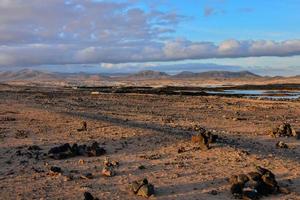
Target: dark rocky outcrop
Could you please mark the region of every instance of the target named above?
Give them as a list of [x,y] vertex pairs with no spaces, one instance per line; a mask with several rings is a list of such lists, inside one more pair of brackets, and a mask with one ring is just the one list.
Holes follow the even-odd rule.
[[276,180],[275,176],[270,170],[257,166],[255,172],[251,172],[247,174],[244,174],[234,175],[230,177],[229,181],[231,184],[231,189],[230,189],[232,194],[235,198],[244,199],[252,199],[250,200],[258,199],[261,197],[266,196],[271,194],[282,193],[286,193],[287,189],[285,188],[279,187],[279,186]]
[[64,159],[77,156],[90,156],[88,157],[105,155],[106,151],[104,148],[100,147],[98,143],[96,142],[95,142],[90,145],[90,146],[83,144],[85,145],[79,145],[76,143],[72,145],[72,146],[68,143],[55,147],[51,148],[48,152],[48,154],[51,158],[56,159]]

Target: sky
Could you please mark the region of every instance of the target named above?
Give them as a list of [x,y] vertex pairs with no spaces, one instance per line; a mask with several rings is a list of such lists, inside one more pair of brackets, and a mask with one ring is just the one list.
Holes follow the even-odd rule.
[[73,72],[81,71],[105,73],[124,72],[131,72],[148,69],[164,71],[174,73],[186,71],[229,70],[235,71],[248,70],[264,75],[291,75],[300,74],[300,0],[214,0],[29,0],[0,0],[0,71],[28,68],[52,71]]

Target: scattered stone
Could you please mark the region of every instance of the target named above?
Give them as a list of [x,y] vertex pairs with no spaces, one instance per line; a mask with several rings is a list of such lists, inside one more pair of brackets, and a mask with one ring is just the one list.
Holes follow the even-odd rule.
[[45,172],[43,169],[35,167],[30,168],[35,172],[37,173],[41,173]]
[[59,167],[55,166],[51,166],[50,169],[51,172],[58,173],[62,173],[62,169]]
[[145,179],[137,181],[135,181],[130,184],[130,188],[133,193],[139,196],[145,197],[147,198],[154,194],[154,186],[148,182],[148,181],[145,177]]
[[28,149],[30,151],[39,151],[43,149],[41,148],[40,147],[36,145],[31,145],[33,146],[29,146]]
[[85,161],[82,159],[81,159],[77,162],[81,165],[85,164]]
[[34,159],[38,160],[45,157],[44,153],[39,151],[39,147],[37,145],[36,147],[32,146],[33,147],[30,147],[26,149],[18,149],[15,153],[16,156],[24,156],[28,158],[29,159]]
[[119,162],[117,161],[111,161],[111,165],[115,167],[118,167],[119,166]]
[[180,147],[177,152],[180,153],[182,153],[186,151],[184,147]]
[[12,121],[16,121],[16,118],[10,117],[2,117],[1,119],[0,117],[0,121],[6,121],[7,122]]
[[109,161],[111,160],[107,157],[106,157],[103,162],[104,166],[111,167],[118,167],[119,166],[119,162],[115,161]]
[[279,187],[279,192],[283,194],[290,194],[290,190],[287,188],[283,187]]
[[85,131],[87,131],[87,122],[86,121],[82,121],[81,124],[82,125],[81,128],[77,129],[78,132]]
[[151,160],[156,160],[161,158],[161,155],[159,154],[154,154],[150,155],[149,156],[147,155],[143,155],[139,157],[141,158]]
[[287,149],[288,147],[289,146],[285,143],[281,141],[280,141],[276,143],[276,147],[279,148]]
[[174,174],[171,176],[171,179],[175,179],[181,176],[177,173]]
[[214,190],[210,191],[210,194],[215,195],[219,194],[218,193],[218,191],[217,190]]
[[94,177],[92,173],[85,173],[80,176],[82,179],[93,179]]
[[48,153],[49,156],[54,159],[64,159],[77,156],[90,156],[88,157],[95,156],[100,156],[106,153],[106,151],[104,148],[100,147],[98,143],[97,142],[93,142],[91,146],[83,145],[79,145],[76,143],[71,146],[70,145],[69,143],[64,144],[56,147],[51,148]]
[[66,183],[66,181],[70,181],[74,179],[73,175],[69,174],[70,175],[65,175],[64,174],[63,179]]
[[119,166],[119,163],[116,161],[110,161],[110,160],[107,156],[103,162],[104,166],[105,167],[101,170],[103,171],[101,172],[103,176],[105,176],[110,177],[115,175],[116,174],[114,168]]
[[143,165],[139,165],[141,166],[138,166],[138,169],[143,170],[147,168]]
[[113,167],[109,167],[105,166],[102,170],[101,174],[104,176],[109,177],[111,177],[115,175],[115,171],[114,171]]
[[93,197],[93,195],[89,192],[84,192],[84,200],[100,200],[97,198]]
[[16,134],[15,132],[15,137],[19,139],[28,138],[28,137],[30,133],[29,131],[25,130],[17,130]]
[[239,121],[246,120],[246,118],[235,117],[231,119],[234,121]]

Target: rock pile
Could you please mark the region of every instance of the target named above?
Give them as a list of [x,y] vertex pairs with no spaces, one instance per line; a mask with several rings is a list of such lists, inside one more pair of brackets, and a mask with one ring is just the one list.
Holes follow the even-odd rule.
[[251,172],[247,174],[244,174],[234,175],[228,180],[231,184],[231,192],[235,198],[244,199],[258,199],[261,197],[266,196],[270,194],[282,193],[286,193],[288,192],[285,188],[281,188],[279,187],[274,175],[270,170],[257,166],[255,172]]
[[201,127],[196,126],[195,128],[194,126],[194,130],[198,132],[194,135],[193,135],[191,139],[193,143],[195,143],[199,144],[201,149],[204,150],[208,150],[210,148],[209,144],[217,142],[218,136],[213,134],[205,129]]
[[116,174],[115,169],[115,168],[119,166],[119,163],[116,161],[110,161],[109,158],[105,158],[104,163],[103,162],[104,166],[101,173],[102,173],[103,177],[104,176],[110,177],[115,175]]
[[300,139],[300,134],[296,132],[296,130],[292,128],[292,126],[288,123],[284,123],[278,126],[279,127],[274,128],[270,131],[270,135],[274,137],[291,137],[293,136],[297,138],[298,139]]
[[95,142],[90,145],[90,146],[83,144],[85,145],[79,145],[76,143],[75,142],[72,146],[68,143],[55,147],[51,148],[48,152],[49,157],[53,158],[54,159],[64,159],[77,156],[90,156],[88,157],[95,156],[100,156],[106,153],[106,151],[104,148],[100,147],[98,143],[96,142]]
[[148,182],[148,181],[146,178],[142,180],[135,181],[130,185],[131,191],[135,194],[139,196],[146,197],[148,198],[149,197],[154,194],[155,190],[154,192],[154,186]]

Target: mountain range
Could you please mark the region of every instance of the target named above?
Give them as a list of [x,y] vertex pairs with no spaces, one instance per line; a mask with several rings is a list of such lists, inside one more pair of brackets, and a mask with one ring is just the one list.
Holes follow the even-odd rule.
[[88,79],[92,80],[109,79],[115,77],[121,78],[138,79],[152,79],[161,78],[159,79],[166,78],[223,78],[257,78],[261,76],[255,74],[248,71],[233,72],[227,71],[211,71],[196,73],[188,71],[184,71],[175,75],[170,75],[164,72],[148,70],[146,70],[131,74],[124,74],[116,76],[112,74],[110,75],[94,74],[81,72],[77,73],[69,73],[47,72],[42,71],[25,69],[18,71],[12,71],[0,72],[0,81],[15,80],[37,80],[68,79],[73,79],[84,80]]
[[43,80],[48,81],[56,80],[57,81],[61,80],[62,81],[82,81],[80,80],[89,81],[114,80],[126,80],[155,79],[229,79],[233,78],[250,79],[263,78],[263,77],[251,72],[247,71],[240,71],[236,72],[228,71],[213,71],[201,72],[197,73],[188,71],[184,71],[174,75],[170,75],[164,72],[148,70],[142,71],[136,73],[130,74],[117,74],[119,75],[109,74],[104,75],[102,74],[81,72],[77,73],[69,73],[49,72],[27,69],[17,71],[12,71],[0,72],[0,82],[20,80],[35,81]]

